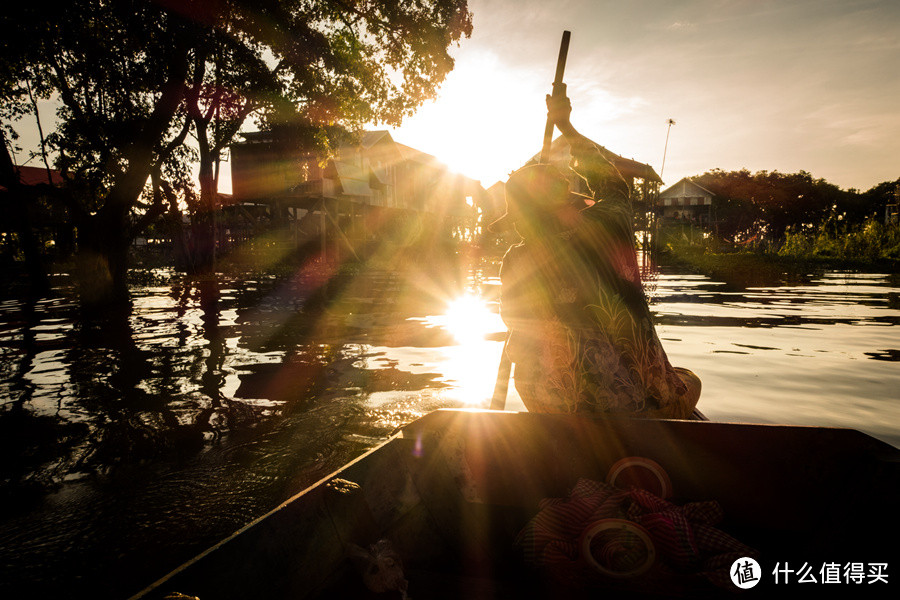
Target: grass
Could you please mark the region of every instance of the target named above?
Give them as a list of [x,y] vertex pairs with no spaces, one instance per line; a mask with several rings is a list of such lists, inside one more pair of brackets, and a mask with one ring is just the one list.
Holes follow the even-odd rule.
[[787,232],[783,240],[775,242],[760,242],[750,246],[736,247],[708,235],[702,229],[679,225],[661,230],[662,253],[659,260],[663,264],[685,267],[717,279],[738,284],[743,287],[796,281],[825,270],[878,271],[897,275],[900,264],[900,226],[886,227],[874,219],[853,227],[839,227],[825,225],[802,232]]

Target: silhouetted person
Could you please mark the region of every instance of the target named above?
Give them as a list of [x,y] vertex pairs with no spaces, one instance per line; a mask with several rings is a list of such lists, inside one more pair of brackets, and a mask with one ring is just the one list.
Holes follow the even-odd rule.
[[515,385],[528,410],[536,412],[622,412],[661,418],[689,418],[700,396],[700,379],[690,371],[672,367],[657,336],[640,279],[634,243],[629,187],[618,171],[589,140],[578,133],[569,121],[571,107],[568,98],[548,98],[549,115],[572,148],[572,169],[586,180],[595,203],[586,208],[586,198],[571,194],[566,176],[553,166],[542,164],[529,165],[511,174],[506,185],[507,213],[490,227],[496,232],[513,224],[524,241],[508,249],[501,270],[501,314],[511,333],[506,352],[515,366]]

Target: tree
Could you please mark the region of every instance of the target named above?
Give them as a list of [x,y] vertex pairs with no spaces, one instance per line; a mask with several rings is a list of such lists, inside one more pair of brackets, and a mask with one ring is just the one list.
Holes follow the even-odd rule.
[[900,199],[900,177],[896,180],[879,183],[865,192],[849,196],[844,203],[839,205],[838,209],[848,223],[861,223],[869,218],[884,219],[888,205],[897,204]]
[[158,152],[172,126],[172,120],[181,105],[191,39],[191,24],[167,14],[149,2],[98,2],[82,0],[51,8],[39,2],[16,6],[2,15],[4,30],[11,34],[3,40],[2,57],[21,84],[30,86],[40,96],[59,99],[58,127],[46,137],[49,147],[57,153],[56,164],[68,179],[67,209],[76,226],[82,278],[90,283],[82,288],[96,293],[93,299],[108,299],[124,295],[127,248],[134,234],[131,217]]
[[745,169],[738,171],[725,172],[720,169],[715,169],[692,179],[715,194],[717,198],[716,215],[718,234],[724,238],[738,241],[758,235],[765,226],[760,209],[753,202],[755,185],[751,173]]
[[20,3],[6,9],[0,17],[5,36],[0,42],[0,75],[6,82],[3,103],[12,103],[27,83],[39,97],[59,99],[58,126],[46,139],[71,188],[69,208],[77,227],[82,275],[101,301],[124,296],[128,244],[152,218],[164,211],[164,193],[154,193],[143,207],[140,199],[152,174],[157,192],[163,187],[165,170],[177,170],[188,154],[180,150],[187,131],[193,129],[201,160],[201,202],[216,197],[210,166],[247,116],[256,113],[261,124],[290,115],[316,133],[335,126],[351,128],[370,122],[398,123],[431,96],[454,65],[447,48],[472,32],[466,0],[433,0],[426,2],[343,0],[157,0],[73,0],[66,4]]
[[726,172],[716,169],[694,178],[696,182],[710,190],[720,198],[717,215],[720,225],[720,235],[731,238],[745,238],[760,236],[773,240],[780,239],[788,229],[796,231],[812,228],[824,219],[851,194],[822,179],[815,179],[806,171],[788,174],[777,172],[760,171],[752,174],[747,170]]

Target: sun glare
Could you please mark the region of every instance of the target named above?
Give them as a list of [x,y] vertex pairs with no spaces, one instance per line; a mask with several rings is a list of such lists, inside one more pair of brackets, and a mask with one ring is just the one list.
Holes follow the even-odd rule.
[[543,82],[528,73],[505,66],[491,52],[461,53],[454,68],[441,87],[437,101],[423,106],[392,135],[398,141],[434,155],[452,170],[478,180],[486,187],[499,180],[505,180],[508,173],[522,165],[534,153],[540,150],[540,136],[545,116]]
[[496,315],[490,312],[484,301],[476,296],[468,294],[454,300],[449,304],[446,314],[446,328],[460,344],[464,344],[481,341],[485,338],[486,334],[496,328]]
[[457,344],[441,349],[446,358],[441,367],[447,379],[454,382],[455,386],[444,394],[471,406],[482,406],[489,402],[497,372],[497,367],[502,346],[499,342],[487,339],[488,334],[504,331],[505,327],[498,314],[491,311],[484,299],[472,294],[466,294],[450,301],[444,314],[434,318],[433,323],[440,326],[453,336]]

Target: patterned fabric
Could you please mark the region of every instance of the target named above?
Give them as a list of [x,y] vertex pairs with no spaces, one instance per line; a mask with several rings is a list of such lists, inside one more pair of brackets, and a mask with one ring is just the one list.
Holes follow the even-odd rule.
[[515,366],[515,385],[527,408],[534,412],[627,412],[649,417],[690,418],[700,390],[690,389],[669,362],[656,333],[640,279],[635,251],[630,203],[620,184],[609,184],[609,162],[593,147],[593,152],[572,147],[580,170],[594,190],[606,190],[606,197],[580,212],[581,219],[574,228],[521,242],[506,253],[501,270],[501,315],[512,333],[506,350]]
[[735,560],[744,556],[758,558],[758,552],[715,527],[724,517],[721,507],[716,501],[693,502],[680,507],[639,488],[623,490],[604,483],[583,478],[579,480],[567,498],[549,498],[541,501],[538,512],[518,535],[516,543],[528,563],[553,570],[564,579],[574,584],[583,583],[591,574],[585,571],[580,560],[579,540],[582,533],[595,521],[608,518],[626,519],[635,522],[647,531],[665,568],[661,575],[678,573],[699,575],[712,582],[726,587],[730,585],[728,569]]

